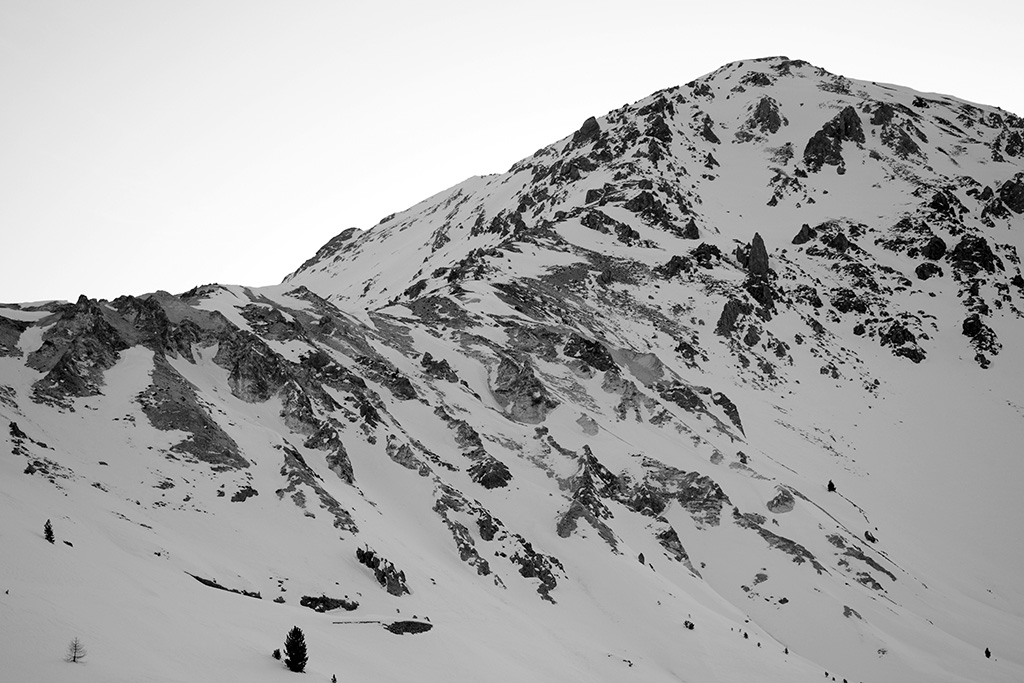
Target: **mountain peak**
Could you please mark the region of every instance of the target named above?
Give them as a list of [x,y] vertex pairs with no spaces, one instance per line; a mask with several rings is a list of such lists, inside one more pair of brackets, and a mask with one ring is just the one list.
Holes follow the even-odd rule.
[[[948,97],[836,76],[804,62],[773,57],[731,63],[710,74],[595,117],[499,174],[468,179],[364,230],[345,229],[276,287],[202,286],[185,293],[0,308],[0,416],[9,422],[0,481],[11,620],[0,646],[12,677],[35,680],[49,664],[51,641],[72,625],[97,641],[89,670],[105,680],[151,676],[194,681],[277,677],[271,653],[288,625],[301,624],[310,645],[309,669],[326,678],[336,670],[364,680],[471,679],[494,673],[533,680],[751,680],[873,680],[1014,681],[1024,679],[1018,652],[1024,605],[1017,584],[1024,548],[1006,541],[993,519],[1024,520],[1017,446],[1024,437],[1018,376],[1024,364],[1024,283],[1018,255],[1024,232],[1024,124],[1014,115]],[[49,518],[68,551],[31,531]]]

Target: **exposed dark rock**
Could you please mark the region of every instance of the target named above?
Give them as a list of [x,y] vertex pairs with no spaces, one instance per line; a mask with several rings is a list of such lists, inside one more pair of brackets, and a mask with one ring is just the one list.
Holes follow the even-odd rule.
[[894,108],[890,104],[882,102],[878,102],[872,114],[870,122],[872,125],[879,126],[888,124],[893,120],[895,112]]
[[989,364],[983,353],[988,352],[994,355],[998,353],[1001,348],[994,331],[983,321],[978,313],[973,313],[962,322],[962,334],[971,339],[971,344],[979,353],[976,359],[984,368]]
[[985,238],[978,235],[965,234],[954,248],[950,254],[950,259],[954,267],[959,269],[969,276],[974,276],[981,269],[993,274],[997,265],[1002,269],[1002,263],[994,254]]
[[698,134],[713,144],[720,144],[720,138],[714,133],[713,128],[714,122],[709,115],[705,114],[701,124],[701,127]]
[[52,404],[71,408],[71,398],[99,395],[105,371],[116,363],[122,351],[131,345],[111,322],[98,303],[81,295],[76,304],[60,307],[58,320],[43,335],[43,344],[28,356],[26,365],[47,374],[33,385],[32,401]]
[[590,116],[574,134],[571,142],[572,146],[580,146],[596,139],[600,134],[601,130],[600,126],[595,117]]
[[506,355],[499,363],[492,385],[492,391],[497,401],[511,419],[530,424],[541,423],[551,411],[559,405],[550,395],[547,389],[537,377],[527,361],[516,361]]
[[[686,551],[680,540],[676,530],[662,518],[658,518],[658,524],[654,528],[656,538],[661,546],[669,555],[673,559],[684,564],[695,576],[700,577],[699,572],[694,568]],[[691,623],[689,628],[693,628]]]
[[427,622],[408,620],[403,620],[390,623],[384,626],[385,629],[392,633],[399,635],[424,633],[432,629],[433,625]]
[[729,336],[735,327],[736,323],[740,316],[749,314],[753,311],[753,307],[749,304],[736,299],[731,299],[724,305],[722,313],[716,325],[716,334],[723,336]]
[[659,116],[654,116],[649,125],[646,134],[666,144],[671,142],[672,138],[672,133],[665,119]]
[[737,406],[722,392],[716,392],[712,394],[712,402],[722,408],[728,418],[739,430],[742,434],[744,432]]
[[850,247],[850,242],[844,233],[839,232],[829,240],[828,245],[830,247],[841,253],[846,252]]
[[0,356],[10,356],[21,357],[21,352],[18,347],[18,343],[22,334],[30,325],[27,321],[13,320],[0,315]]
[[469,468],[468,472],[472,480],[488,489],[506,487],[512,476],[507,466],[492,456],[486,454],[480,458]]
[[429,352],[425,352],[421,359],[421,365],[427,375],[433,378],[453,383],[458,383],[458,376],[446,359],[435,360]]
[[893,322],[885,332],[880,335],[879,341],[884,346],[890,346],[894,347],[916,342],[916,338],[907,328],[898,322]]
[[214,362],[229,371],[228,382],[233,395],[249,403],[265,402],[292,378],[286,366],[286,361],[260,338],[246,331],[236,330],[222,334]]
[[178,373],[163,356],[155,356],[150,386],[135,398],[154,428],[164,431],[179,431],[188,433],[187,438],[171,447],[171,452],[191,455],[218,470],[236,469],[248,467],[250,463],[241,455],[237,445],[212,417],[206,407],[198,401],[197,388]]
[[315,514],[306,508],[306,494],[299,487],[305,487],[318,497],[321,507],[334,517],[333,527],[357,534],[358,529],[350,513],[341,506],[336,499],[321,486],[319,476],[311,469],[297,450],[288,446],[283,446],[283,462],[279,474],[287,479],[288,484],[275,492],[279,499],[283,499],[285,495],[289,495],[293,502],[311,518]]
[[557,585],[555,574],[555,568],[561,569],[561,565],[556,558],[535,551],[532,544],[516,534],[515,538],[519,541],[520,549],[510,556],[509,560],[518,565],[520,575],[526,578],[537,578],[541,582],[536,589],[542,598],[551,602],[555,602],[550,593]]
[[918,364],[925,359],[925,354],[916,343],[916,338],[904,325],[897,321],[893,321],[886,331],[880,334],[879,343],[884,347],[892,347],[894,355],[907,358]]
[[[709,477],[693,472],[686,472],[644,456],[642,463],[646,475],[643,481],[636,489],[621,491],[622,501],[634,510],[638,508],[626,501],[634,500],[639,501],[649,500],[643,504],[654,509],[664,510],[670,501],[674,501],[689,513],[698,527],[717,526],[720,522],[722,508],[730,502],[728,497],[717,483]],[[640,496],[641,489],[647,492]]]
[[763,527],[764,517],[754,513],[742,514],[734,507],[733,512],[733,520],[738,526],[753,530],[765,540],[769,546],[791,555],[794,562],[800,564],[808,562],[812,565],[818,574],[828,573],[827,571],[809,550],[802,545],[792,540],[773,533]]
[[659,387],[659,395],[665,400],[675,404],[690,412],[694,412],[706,410],[706,404],[691,386],[678,383]]
[[803,159],[809,170],[818,172],[824,164],[837,166],[843,163],[842,150],[842,141],[849,141],[864,144],[865,137],[859,116],[853,106],[848,106],[823,126],[808,142],[804,150]]
[[781,514],[789,512],[793,510],[795,506],[795,499],[791,492],[786,487],[779,487],[779,491],[777,495],[766,503],[768,510],[776,514]]
[[402,443],[392,434],[388,434],[386,444],[386,452],[391,460],[408,469],[418,473],[422,477],[427,477],[431,475],[431,470],[429,466],[419,458],[415,454],[412,447],[407,443]]
[[356,360],[367,373],[370,379],[378,382],[388,388],[395,397],[400,400],[414,400],[419,397],[410,380],[405,376],[393,365],[382,357],[360,356]]
[[716,261],[719,261],[723,258],[721,252],[717,246],[705,243],[700,243],[689,255],[699,267],[710,269]]
[[838,311],[842,313],[847,313],[853,311],[860,313],[868,313],[868,304],[855,292],[847,288],[837,288],[832,291],[831,300],[832,306]]
[[584,338],[573,332],[569,337],[563,349],[564,355],[579,359],[591,367],[602,372],[618,368],[611,355],[604,345],[597,341],[592,341]]
[[234,493],[231,497],[231,502],[243,502],[249,498],[258,495],[258,491],[250,486],[244,486]]
[[947,250],[947,246],[944,240],[934,234],[920,251],[922,256],[931,260],[938,260],[945,256]]
[[750,244],[749,253],[745,266],[749,275],[755,277],[767,277],[769,273],[769,267],[768,254],[763,239],[756,231]]
[[404,571],[399,570],[389,561],[368,548],[356,548],[356,554],[357,560],[372,571],[377,581],[388,593],[397,597],[405,594],[409,594],[410,590],[406,584],[406,577]]
[[698,227],[694,218],[691,217],[683,227],[681,231],[677,234],[683,239],[694,240],[699,239],[700,235]]
[[241,595],[252,598],[261,599],[261,594],[258,592],[247,591],[243,589],[234,589],[228,588],[220,584],[215,580],[202,577],[186,572],[190,576],[202,584],[212,588]]
[[692,267],[692,262],[686,256],[673,255],[667,263],[654,268],[654,274],[665,279],[670,279],[681,273],[688,273]]
[[325,595],[317,596],[302,596],[300,599],[300,605],[321,613],[341,608],[347,611],[353,611],[358,608],[359,603],[342,598],[332,598]]
[[999,196],[1002,202],[1013,212],[1019,214],[1024,213],[1024,173],[1018,173],[1014,178],[1003,183],[999,189]]
[[282,341],[286,340],[301,339],[305,337],[305,333],[300,323],[294,318],[289,319],[278,308],[267,305],[262,305],[253,303],[238,310],[255,332],[263,338]]
[[816,308],[820,308],[824,305],[816,289],[806,284],[798,284],[793,290],[793,297],[796,301],[806,303]]
[[322,423],[321,427],[308,439],[303,443],[304,447],[328,451],[325,461],[329,469],[334,472],[337,476],[347,483],[352,484],[354,480],[354,475],[352,463],[340,437],[339,428],[332,418]]
[[772,97],[764,96],[759,101],[746,125],[751,128],[755,128],[760,131],[766,133],[776,133],[784,125],[788,123],[785,118],[780,115],[778,103]]
[[942,268],[933,263],[928,262],[918,265],[915,271],[916,276],[921,280],[926,280],[932,277],[941,277],[943,274]]

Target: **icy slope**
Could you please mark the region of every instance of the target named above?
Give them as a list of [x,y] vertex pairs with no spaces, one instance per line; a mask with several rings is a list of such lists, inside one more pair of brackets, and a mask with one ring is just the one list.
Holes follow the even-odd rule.
[[[1023,432],[1020,247],[1024,189],[1020,119],[1004,112],[894,86],[851,81],[800,62],[776,58],[736,64],[598,118],[499,175],[470,179],[362,232],[346,230],[277,287],[205,287],[181,294],[0,309],[0,417],[4,417],[0,575],[4,615],[0,654],[16,680],[275,680],[291,675],[269,656],[294,623],[306,631],[312,675],[343,680],[753,681],[757,680],[1012,681],[1024,679],[1024,596],[1016,581],[1024,549],[1010,530],[1024,518],[1019,450]],[[85,666],[62,663],[63,647],[77,634],[91,650]],[[381,627],[408,619],[433,626],[428,632],[399,637]],[[302,596],[338,598],[347,604],[322,614],[300,604]],[[58,532],[54,546],[41,539],[47,517]]]

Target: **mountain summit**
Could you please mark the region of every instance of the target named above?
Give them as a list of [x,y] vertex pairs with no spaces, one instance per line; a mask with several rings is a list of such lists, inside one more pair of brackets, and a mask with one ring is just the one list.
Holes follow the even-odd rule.
[[[1024,286],[1017,249],[1024,248],[1024,119],[992,107],[834,75],[804,62],[776,57],[737,63],[596,118],[497,175],[471,178],[365,230],[346,229],[276,287],[202,286],[185,293],[0,308],[0,413],[8,425],[0,483],[5,664],[17,680],[60,680],[69,674],[60,654],[74,636],[89,647],[86,680],[278,680],[286,671],[270,655],[294,624],[305,632],[309,673],[343,680],[750,681],[1016,681],[1024,679],[1024,596],[1017,577],[1024,549],[1006,529],[1024,518],[1016,485],[1022,478]],[[43,540],[48,518],[58,541]]]

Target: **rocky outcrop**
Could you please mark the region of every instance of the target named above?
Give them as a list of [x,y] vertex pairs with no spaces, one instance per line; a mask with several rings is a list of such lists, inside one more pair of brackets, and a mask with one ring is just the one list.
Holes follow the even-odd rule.
[[586,339],[575,333],[571,333],[562,351],[565,356],[578,359],[590,367],[602,372],[618,368],[607,348],[602,343]]
[[352,463],[341,439],[339,431],[341,427],[335,420],[330,419],[321,424],[320,428],[303,443],[304,447],[326,451],[325,460],[328,468],[349,485],[354,482],[354,473]]
[[341,608],[347,611],[355,611],[358,607],[360,603],[343,598],[334,598],[324,595],[319,596],[302,596],[300,599],[300,605],[321,613]]
[[747,249],[738,253],[742,264],[747,269],[747,276],[744,282],[743,287],[762,307],[766,314],[774,309],[775,292],[770,279],[770,271],[767,251],[763,239],[756,231]]
[[823,165],[841,166],[844,162],[842,155],[842,142],[846,141],[863,144],[865,140],[862,124],[856,109],[852,106],[848,106],[829,121],[808,141],[803,154],[803,160],[808,169],[813,172],[819,171]]
[[778,102],[769,96],[764,96],[758,102],[746,123],[745,127],[765,133],[775,133],[779,131],[781,127],[788,124],[787,119],[781,115]]
[[797,245],[804,244],[817,237],[817,231],[805,223],[798,232],[792,239],[792,244]]
[[795,499],[793,495],[786,487],[779,486],[777,495],[766,503],[766,507],[772,512],[776,514],[783,514],[792,511],[795,506]]
[[748,315],[753,311],[753,307],[748,303],[735,299],[730,299],[726,303],[716,325],[715,333],[721,336],[729,336],[735,328],[738,321],[741,315]]
[[0,356],[9,356],[20,357],[22,354],[18,347],[18,343],[23,332],[30,326],[28,322],[19,320],[14,320],[0,315]]
[[81,296],[75,305],[65,305],[58,310],[58,320],[45,331],[42,345],[28,356],[27,366],[47,374],[33,384],[32,400],[71,409],[73,398],[100,394],[104,373],[116,363],[120,356],[130,345],[122,334],[108,319],[108,315],[97,302]]
[[356,548],[356,554],[357,560],[373,572],[376,580],[390,594],[398,597],[411,593],[406,583],[406,577],[404,571],[398,570],[395,565],[371,549],[367,548]]
[[510,419],[529,424],[538,424],[544,421],[548,414],[560,404],[554,400],[545,386],[536,376],[532,368],[526,360],[517,361],[507,356],[501,359],[493,379],[491,389],[496,400]]
[[770,547],[781,551],[792,556],[794,562],[798,564],[809,562],[818,574],[828,573],[826,569],[806,547],[790,539],[783,537],[768,530],[763,527],[764,520],[762,516],[751,513],[745,514],[740,513],[738,509],[733,508],[733,520],[738,526],[754,531],[765,540]]
[[1004,205],[1017,214],[1024,213],[1024,172],[1015,175],[1012,179],[1005,182],[999,188],[999,196]]
[[421,365],[428,376],[433,378],[451,383],[456,383],[459,381],[456,373],[451,367],[447,360],[443,359],[434,359],[430,352],[425,352],[421,359]]
[[557,524],[557,534],[565,539],[576,530],[580,518],[587,521],[613,550],[617,550],[618,540],[614,533],[604,520],[611,518],[611,513],[603,499],[614,498],[620,493],[619,479],[600,463],[586,445],[580,457],[578,471],[567,481],[567,486],[571,493],[571,501],[568,509],[561,515]]
[[947,246],[944,240],[937,236],[933,235],[921,249],[920,252],[922,256],[933,261],[936,261],[944,257],[947,251]]
[[220,426],[198,399],[196,387],[181,376],[163,356],[155,356],[150,386],[135,398],[152,425],[162,431],[181,431],[188,435],[184,440],[172,446],[170,452],[185,455],[189,455],[211,466],[216,470],[228,470],[249,467],[249,462],[241,455],[238,445]]
[[287,480],[287,485],[277,490],[276,494],[280,500],[287,496],[309,517],[316,517],[314,513],[307,508],[306,497],[307,490],[317,498],[321,508],[333,517],[333,527],[356,534],[358,529],[350,513],[342,507],[338,501],[321,486],[319,475],[307,464],[300,453],[288,445],[280,447],[283,452],[283,461],[279,474]]
[[993,252],[985,238],[979,235],[965,234],[950,253],[949,257],[953,266],[969,277],[973,277],[981,270],[991,273],[995,272],[997,266],[1003,270],[1002,262]]
[[581,126],[574,134],[571,143],[572,147],[581,146],[598,138],[600,134],[601,130],[600,126],[595,117],[591,116],[585,120]]

